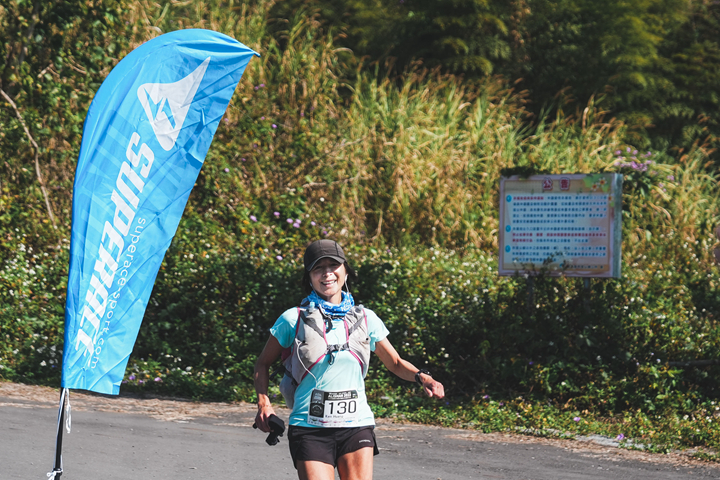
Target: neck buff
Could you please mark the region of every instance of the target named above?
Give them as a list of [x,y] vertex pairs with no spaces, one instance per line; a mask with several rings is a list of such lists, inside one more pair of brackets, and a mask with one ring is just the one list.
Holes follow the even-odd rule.
[[345,316],[355,305],[354,299],[350,293],[345,291],[341,291],[342,297],[342,302],[338,305],[332,304],[319,297],[315,291],[312,291],[301,303],[302,307],[313,303],[326,315],[333,316]]

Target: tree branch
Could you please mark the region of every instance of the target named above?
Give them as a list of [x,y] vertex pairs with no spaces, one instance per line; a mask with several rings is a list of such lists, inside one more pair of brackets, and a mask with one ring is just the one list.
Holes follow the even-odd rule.
[[26,134],[31,144],[34,148],[35,153],[34,157],[36,174],[43,194],[47,210],[54,229],[57,229],[57,227],[50,203],[46,187],[40,170],[39,159],[39,147],[32,136],[17,106],[4,90],[0,89],[0,93],[3,97],[13,108],[19,121],[23,127]]

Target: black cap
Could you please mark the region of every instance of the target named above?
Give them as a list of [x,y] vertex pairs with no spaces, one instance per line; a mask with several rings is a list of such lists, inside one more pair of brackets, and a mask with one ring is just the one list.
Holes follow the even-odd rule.
[[342,264],[346,262],[346,259],[342,247],[335,241],[327,239],[321,239],[310,244],[307,248],[304,255],[304,265],[306,270],[310,272],[316,263],[323,258],[330,258]]

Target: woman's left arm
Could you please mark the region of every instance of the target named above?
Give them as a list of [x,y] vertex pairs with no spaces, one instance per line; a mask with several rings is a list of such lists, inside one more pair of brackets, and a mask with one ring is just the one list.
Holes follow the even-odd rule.
[[[383,363],[392,373],[405,380],[414,382],[419,369],[406,360],[402,359],[387,338],[380,341],[375,344],[375,352]],[[430,397],[444,398],[444,388],[442,384],[434,379],[430,376],[420,372],[419,377],[426,394]]]

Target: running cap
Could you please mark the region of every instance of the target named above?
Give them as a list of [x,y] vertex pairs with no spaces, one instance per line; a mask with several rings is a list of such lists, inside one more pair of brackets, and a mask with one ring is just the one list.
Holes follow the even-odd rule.
[[327,239],[321,239],[310,244],[307,248],[304,255],[304,266],[307,271],[311,271],[315,264],[320,260],[324,258],[330,258],[342,264],[346,262],[346,259],[342,247],[335,241]]

